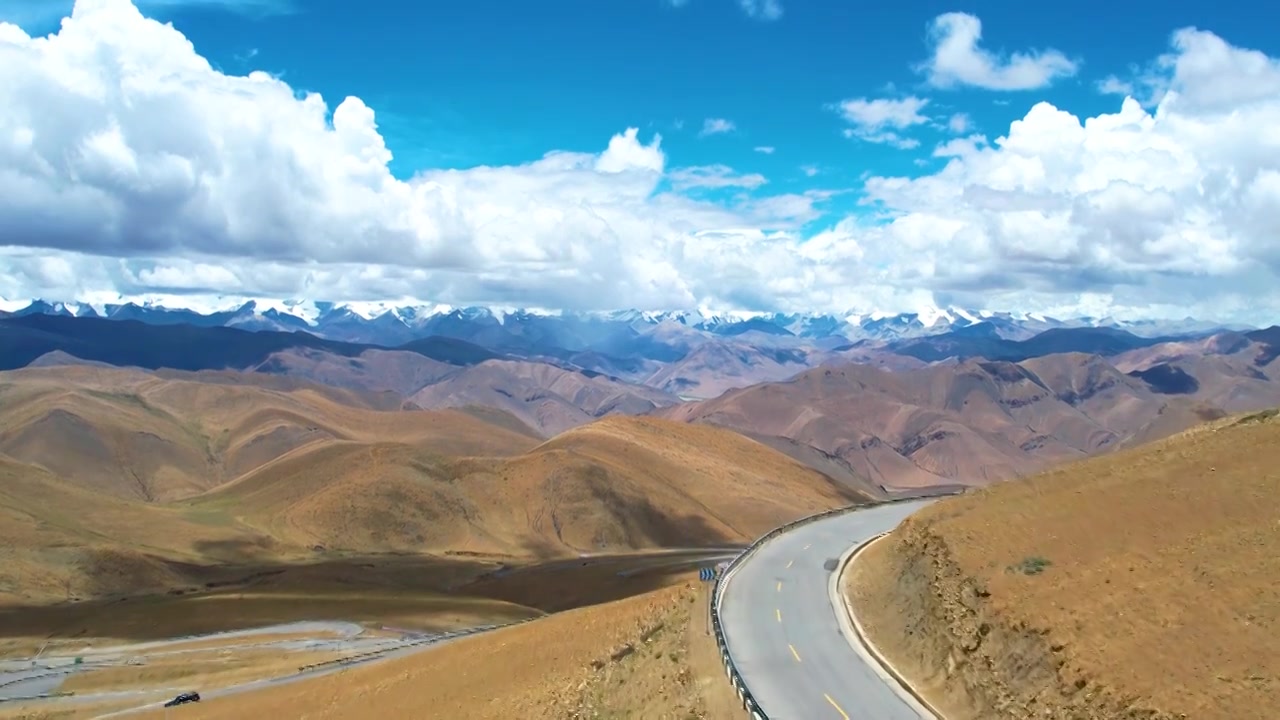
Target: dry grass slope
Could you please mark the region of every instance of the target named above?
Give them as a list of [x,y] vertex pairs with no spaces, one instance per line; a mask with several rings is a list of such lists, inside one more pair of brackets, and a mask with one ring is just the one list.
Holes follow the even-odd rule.
[[773,450],[729,431],[642,418],[612,417],[543,441],[513,416],[491,409],[391,412],[368,407],[381,401],[356,392],[317,386],[293,379],[254,376],[238,385],[225,373],[153,373],[87,366],[24,369],[0,374],[0,539],[4,539],[0,602],[35,602],[176,590],[223,580],[217,567],[236,566],[243,577],[261,569],[354,559],[380,553],[518,560],[570,557],[583,552],[614,552],[741,543],[790,518],[863,498]]
[[[273,536],[271,523],[254,523],[255,511],[197,501],[209,492],[289,467],[314,487],[334,455],[348,454],[367,460],[383,442],[422,455],[461,454],[498,455],[522,452],[541,441],[512,418],[499,424],[474,411],[391,412],[374,409],[379,400],[360,393],[267,376],[244,376],[236,383],[224,373],[148,373],[87,365],[0,372],[0,541],[0,602],[59,600],[162,590],[189,584],[176,564],[217,564],[230,562],[297,560],[310,554],[310,535],[283,533]],[[335,523],[364,522],[363,534],[354,530],[349,546],[367,552],[404,546],[378,538],[378,517],[343,517],[341,491],[335,491],[329,513]],[[391,477],[406,469],[386,468]]]
[[28,598],[61,599],[169,587],[179,582],[170,567],[157,559],[161,556],[180,561],[213,560],[207,548],[233,541],[260,541],[250,530],[232,525],[210,525],[195,521],[180,510],[134,502],[103,495],[64,481],[39,468],[21,464],[0,456],[0,604]]
[[[624,543],[636,548],[750,541],[783,522],[824,509],[866,500],[865,496],[848,490],[817,472],[764,445],[732,432],[708,426],[690,426],[654,418],[612,417],[558,436],[531,452],[507,463],[512,479],[560,493],[572,478],[592,496],[592,504],[608,515],[608,522],[592,536],[579,535],[571,544],[580,547],[588,541],[601,549]],[[568,523],[548,518],[561,528],[561,538]]]
[[318,450],[286,458],[191,502],[196,510],[225,513],[266,535],[297,546],[321,545],[330,550],[426,551],[550,558],[586,552],[611,552],[745,542],[785,520],[829,507],[866,499],[834,485],[829,479],[764,446],[729,431],[644,418],[614,417],[573,430],[512,458],[448,457],[405,444],[332,444]]
[[[696,590],[686,584],[607,604],[571,611],[373,666],[357,667],[334,676],[206,701],[183,709],[183,717],[208,720],[251,717],[378,718],[538,719],[633,717],[679,720],[702,717],[738,719],[732,711],[732,694],[723,678],[713,644],[701,624],[706,609]],[[139,718],[163,718],[161,711],[138,714]]]
[[935,504],[911,517],[854,569],[853,595],[875,641],[922,686],[932,690],[952,718],[1232,718],[1271,718],[1280,703],[1280,657],[1274,637],[1280,616],[1280,423],[1276,410],[1223,419],[1135,449],[1066,466],[1037,476]]
[[533,447],[537,436],[497,427],[470,414],[456,411],[403,413],[373,410],[358,393],[291,381],[298,386],[285,391],[247,383],[208,382],[186,377],[167,378],[136,371],[76,366],[0,372],[0,453],[45,468],[62,478],[107,495],[150,502],[173,501],[205,492],[294,453],[337,442],[402,442],[449,454],[509,454]]

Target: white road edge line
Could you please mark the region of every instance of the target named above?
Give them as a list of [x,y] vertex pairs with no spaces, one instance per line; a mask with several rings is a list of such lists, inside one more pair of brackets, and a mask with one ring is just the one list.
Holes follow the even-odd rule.
[[918,697],[905,686],[901,676],[870,642],[842,591],[844,574],[856,554],[889,534],[885,532],[848,549],[840,558],[835,571],[830,574],[829,585],[830,603],[840,625],[842,634],[853,649],[905,703],[921,717],[930,720],[945,720],[944,716],[926,700]]

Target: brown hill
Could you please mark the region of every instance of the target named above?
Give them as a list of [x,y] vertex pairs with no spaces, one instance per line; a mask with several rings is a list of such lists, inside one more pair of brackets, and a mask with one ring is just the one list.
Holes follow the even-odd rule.
[[741,343],[707,342],[695,348],[678,361],[665,365],[645,380],[645,384],[682,397],[713,398],[733,388],[742,388],[760,383],[786,379],[812,366],[809,356],[804,350],[764,348]]
[[[804,443],[847,464],[856,473],[888,488],[917,487],[956,483],[978,485],[1024,475],[1051,464],[1117,448],[1132,440],[1175,432],[1222,412],[1196,398],[1158,394],[1144,379],[1126,375],[1099,356],[1075,353],[1046,356],[1018,363],[975,360],[897,373],[859,365],[813,369],[786,382],[764,384],[731,392],[710,401],[681,405],[658,413],[667,418],[725,426],[755,436],[777,436]],[[1254,403],[1262,405],[1269,398],[1260,394]]]
[[67,365],[0,373],[0,540],[3,544],[0,601],[152,591],[202,584],[210,572],[196,566],[270,567],[377,553],[504,555],[509,558],[563,557],[583,553],[742,543],[795,516],[866,498],[773,450],[729,431],[650,419],[615,417],[589,424],[544,442],[513,416],[496,409],[473,407],[441,411],[372,410],[385,396],[314,385],[294,378],[229,372],[159,373]]
[[406,408],[444,409],[474,406],[496,408],[508,412],[546,437],[612,413],[638,414],[679,402],[677,397],[656,389],[591,370],[572,370],[533,360],[488,360],[465,366],[447,364],[412,352],[397,350],[368,350],[353,358],[316,349],[296,348],[276,353],[251,370],[354,390],[395,393]]
[[1158,392],[1183,396],[1232,413],[1280,404],[1280,365],[1273,346],[1240,333],[1223,333],[1200,340],[1162,344],[1129,352],[1115,358],[1116,365],[1125,372],[1141,379]]
[[270,355],[267,360],[251,369],[260,373],[268,373],[300,378],[317,383],[344,388],[390,391],[407,398],[423,387],[457,370],[457,366],[435,360],[413,352],[392,350],[368,350],[355,357],[351,357],[309,348],[292,348]]
[[1234,355],[1247,353],[1255,356],[1261,348],[1244,333],[1225,332],[1206,337],[1158,344],[1128,351],[1114,357],[1113,361],[1117,368],[1125,372],[1147,368],[1157,364],[1189,358],[1196,358],[1212,355]]
[[160,558],[181,562],[207,562],[229,559],[218,550],[239,544],[267,546],[271,540],[235,523],[208,523],[182,510],[111,497],[60,479],[43,469],[17,462],[0,454],[0,605],[31,599],[64,599],[172,587],[180,582],[173,566]]
[[1275,410],[1224,419],[1145,446],[1073,464],[1027,479],[938,503],[913,515],[855,564],[850,583],[858,613],[878,647],[951,718],[1097,717],[1154,720],[1181,718],[1267,718],[1280,706],[1280,658],[1273,633],[1280,616],[1276,587],[1280,576],[1280,415]]
[[331,550],[442,551],[548,557],[669,547],[709,546],[745,542],[791,518],[867,498],[769,448],[728,431],[645,418],[612,417],[569,431],[524,454],[509,458],[454,458],[404,444],[336,444],[287,457],[193,501],[192,508],[222,511],[264,534],[298,546],[321,545]]
[[410,399],[417,406],[429,409],[455,408],[474,405],[497,408],[508,412],[549,437],[597,418],[618,413],[638,414],[677,403],[679,398],[649,387],[630,384],[597,373],[568,370],[544,363],[502,360],[489,360],[447,375],[413,393]]
[[114,497],[163,502],[199,494],[307,447],[339,442],[396,441],[460,455],[516,453],[536,443],[530,430],[522,434],[487,423],[468,413],[386,412],[372,409],[369,400],[357,393],[285,379],[233,373],[242,383],[230,383],[227,373],[167,373],[167,377],[138,371],[78,366],[0,372],[0,453],[47,470],[65,480]]

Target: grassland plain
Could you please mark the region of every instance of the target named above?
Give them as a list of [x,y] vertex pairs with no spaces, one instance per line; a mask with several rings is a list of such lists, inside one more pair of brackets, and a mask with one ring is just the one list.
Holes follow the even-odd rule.
[[954,720],[973,718],[1270,719],[1280,707],[1280,658],[1275,633],[1280,620],[1280,424],[1276,410],[1222,419],[1159,441],[941,502],[917,513],[868,551],[849,574],[849,592],[872,640]]

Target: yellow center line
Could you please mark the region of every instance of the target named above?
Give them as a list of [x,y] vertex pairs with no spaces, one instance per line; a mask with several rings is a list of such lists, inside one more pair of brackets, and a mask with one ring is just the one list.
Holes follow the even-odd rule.
[[787,563],[786,568],[791,568],[794,561],[792,560],[791,560]]
[[837,711],[842,716],[843,720],[850,720],[849,716],[845,712],[836,702],[831,696],[824,693],[825,698]]
[[778,580],[777,584],[776,591],[780,593],[782,586],[782,582]]
[[796,662],[801,662],[801,659],[799,655],[794,646],[789,644],[788,646]]
[[780,609],[775,609],[776,618],[779,623],[781,622],[781,618]]

